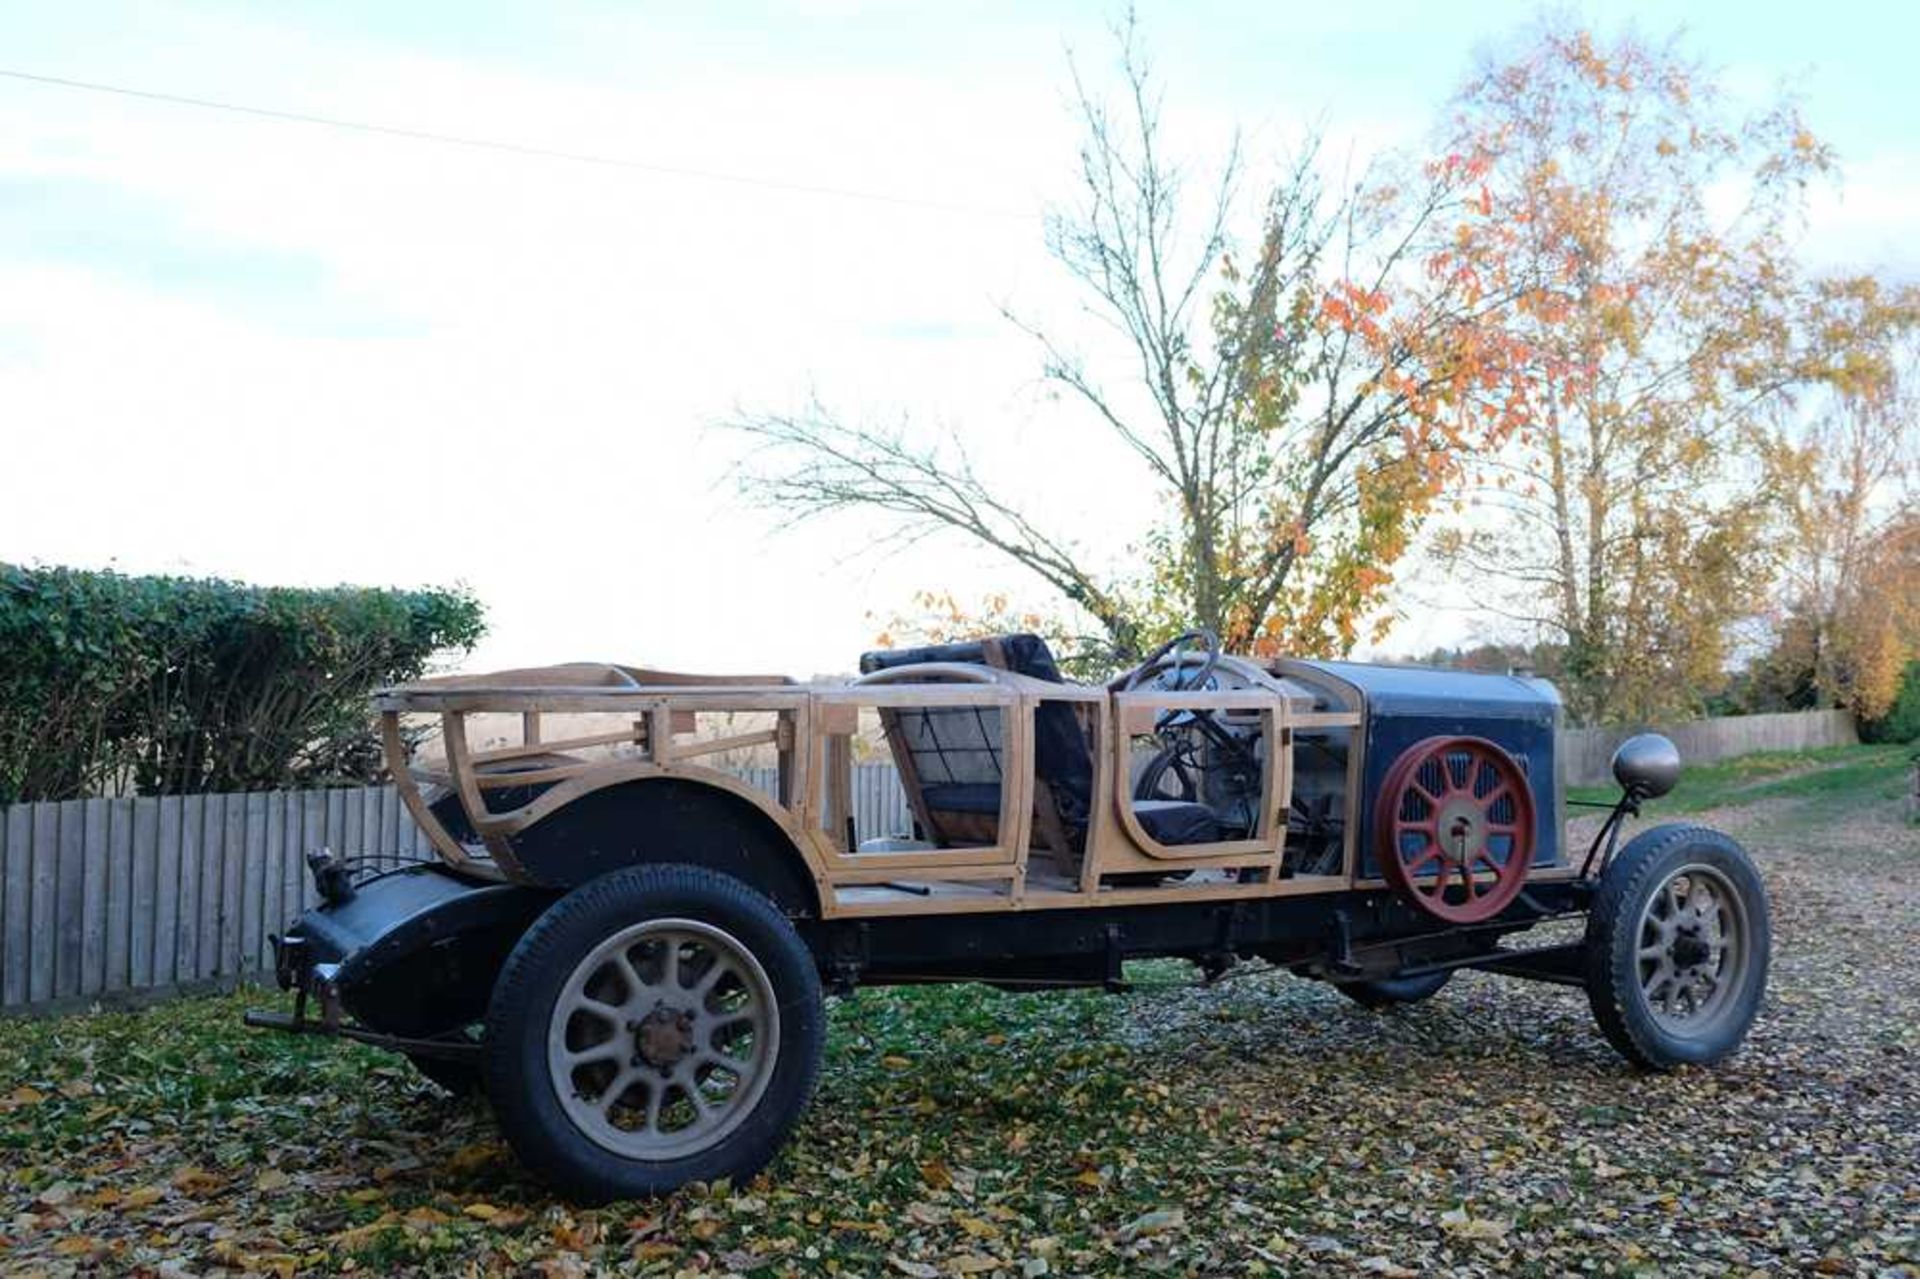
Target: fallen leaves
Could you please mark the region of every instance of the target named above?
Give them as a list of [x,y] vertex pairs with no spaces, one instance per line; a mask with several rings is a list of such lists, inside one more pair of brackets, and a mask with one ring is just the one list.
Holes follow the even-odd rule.
[[1186,1223],[1183,1209],[1174,1208],[1150,1212],[1134,1219],[1120,1229],[1119,1238],[1124,1242],[1181,1228]]
[[1454,1237],[1466,1240],[1497,1240],[1503,1238],[1511,1228],[1511,1222],[1503,1219],[1475,1217],[1464,1208],[1457,1208],[1440,1215],[1439,1222],[1442,1230]]

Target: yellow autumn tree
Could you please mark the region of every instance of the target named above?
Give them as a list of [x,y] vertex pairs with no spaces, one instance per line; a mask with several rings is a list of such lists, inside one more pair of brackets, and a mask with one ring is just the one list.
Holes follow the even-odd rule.
[[1805,292],[1791,243],[1806,185],[1828,170],[1832,158],[1787,101],[1741,116],[1679,45],[1626,36],[1604,42],[1579,27],[1554,22],[1509,56],[1489,59],[1457,99],[1452,150],[1482,166],[1484,220],[1461,226],[1438,260],[1516,298],[1511,324],[1529,361],[1537,408],[1500,454],[1482,465],[1474,518],[1441,538],[1441,552],[1485,609],[1522,622],[1564,647],[1563,691],[1582,720],[1641,720],[1690,711],[1721,681],[1734,623],[1759,611],[1775,573],[1778,480],[1763,463],[1782,407],[1819,372],[1807,359],[1796,317]]
[[1904,669],[1920,652],[1920,510],[1916,510],[1915,489],[1920,469],[1920,287],[1889,288],[1869,278],[1820,281],[1810,292],[1804,323],[1807,335],[1804,374],[1818,383],[1819,392],[1784,416],[1772,460],[1783,481],[1786,537],[1777,645],[1767,660],[1773,679],[1810,702],[1846,706],[1866,720],[1883,716],[1894,701]]

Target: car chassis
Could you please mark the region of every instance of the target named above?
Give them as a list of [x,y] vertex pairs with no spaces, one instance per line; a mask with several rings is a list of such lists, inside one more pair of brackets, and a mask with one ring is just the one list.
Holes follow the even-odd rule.
[[[584,664],[422,680],[375,696],[397,791],[438,855],[435,862],[367,875],[355,859],[310,855],[320,901],[276,940],[277,972],[295,1011],[248,1013],[250,1025],[351,1038],[404,1053],[443,1086],[485,1091],[514,1150],[536,1171],[581,1201],[659,1193],[694,1179],[752,1174],[778,1150],[808,1099],[821,1055],[823,989],[972,980],[1007,988],[1125,987],[1128,958],[1183,957],[1211,981],[1250,958],[1329,982],[1370,1008],[1418,1001],[1462,967],[1585,988],[1603,1034],[1629,1060],[1652,1069],[1719,1059],[1743,1039],[1763,994],[1770,937],[1766,897],[1750,861],[1726,836],[1695,826],[1658,826],[1617,848],[1626,819],[1677,781],[1679,758],[1665,738],[1634,737],[1614,757],[1622,794],[1577,862],[1564,846],[1566,797],[1555,746],[1560,704],[1550,685],[1529,678],[1347,663],[1234,657],[1194,630],[1104,688],[1064,682],[1043,642],[1028,634],[864,655],[857,679],[813,683]],[[855,757],[885,748],[911,818],[899,830],[859,831]],[[1508,940],[1542,923],[1579,917],[1586,925],[1574,939],[1516,948]],[[445,764],[415,761],[407,729],[425,715],[438,726]],[[774,758],[773,784],[761,790],[722,762],[749,752]],[[517,740],[475,747],[474,735],[504,722]],[[550,737],[558,719],[613,727]]]

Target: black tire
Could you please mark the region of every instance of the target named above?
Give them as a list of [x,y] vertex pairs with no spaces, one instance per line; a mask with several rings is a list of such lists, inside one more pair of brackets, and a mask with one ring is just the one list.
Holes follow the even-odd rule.
[[1336,989],[1362,1007],[1378,1010],[1421,1002],[1437,994],[1450,981],[1452,970],[1443,970],[1419,976],[1335,983]]
[[[1597,1024],[1611,1045],[1632,1064],[1654,1070],[1714,1062],[1733,1052],[1746,1036],[1764,998],[1771,943],[1768,901],[1759,875],[1745,851],[1727,835],[1699,826],[1668,824],[1645,831],[1628,843],[1608,865],[1588,917],[1585,946],[1585,985]],[[1711,928],[1702,910],[1676,910],[1674,894],[1679,884],[1688,884],[1687,903],[1700,891],[1714,898]],[[1684,995],[1684,1012],[1672,1006]]]
[[[813,957],[791,924],[766,897],[732,877],[701,867],[649,864],[610,872],[566,894],[537,919],[511,952],[494,987],[486,1022],[485,1089],[503,1133],[523,1164],[566,1196],[583,1204],[669,1193],[690,1181],[728,1177],[740,1184],[774,1156],[802,1113],[817,1078],[824,1038],[824,1008]],[[691,922],[739,948],[758,968],[776,1015],[770,1059],[755,1065],[757,1095],[737,1104],[729,1128],[704,1148],[673,1158],[638,1158],[616,1153],[568,1113],[584,1103],[575,1095],[563,1103],[550,1063],[549,1039],[560,998],[593,957],[624,931],[666,920]],[[620,1042],[619,1054],[628,1050],[617,1028],[608,1043]],[[672,1089],[645,1079],[634,1087]]]

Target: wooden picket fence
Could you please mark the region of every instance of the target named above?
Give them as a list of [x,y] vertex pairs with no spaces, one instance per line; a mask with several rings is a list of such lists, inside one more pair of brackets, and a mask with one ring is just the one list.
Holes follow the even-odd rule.
[[[317,901],[304,858],[318,847],[388,867],[432,857],[431,848],[390,786],[322,790],[99,799],[23,804],[0,808],[0,1012],[68,1008],[176,989],[219,986],[271,976],[270,936]],[[855,815],[862,835],[906,832],[913,821],[891,764],[861,764],[854,771]],[[745,769],[745,780],[772,794],[775,769]]]
[[0,810],[0,1009],[67,1006],[126,993],[227,982],[272,971],[269,935],[316,900],[303,859],[309,849],[325,847],[396,863],[429,855],[429,846],[391,788],[371,788],[85,800],[15,805]]

